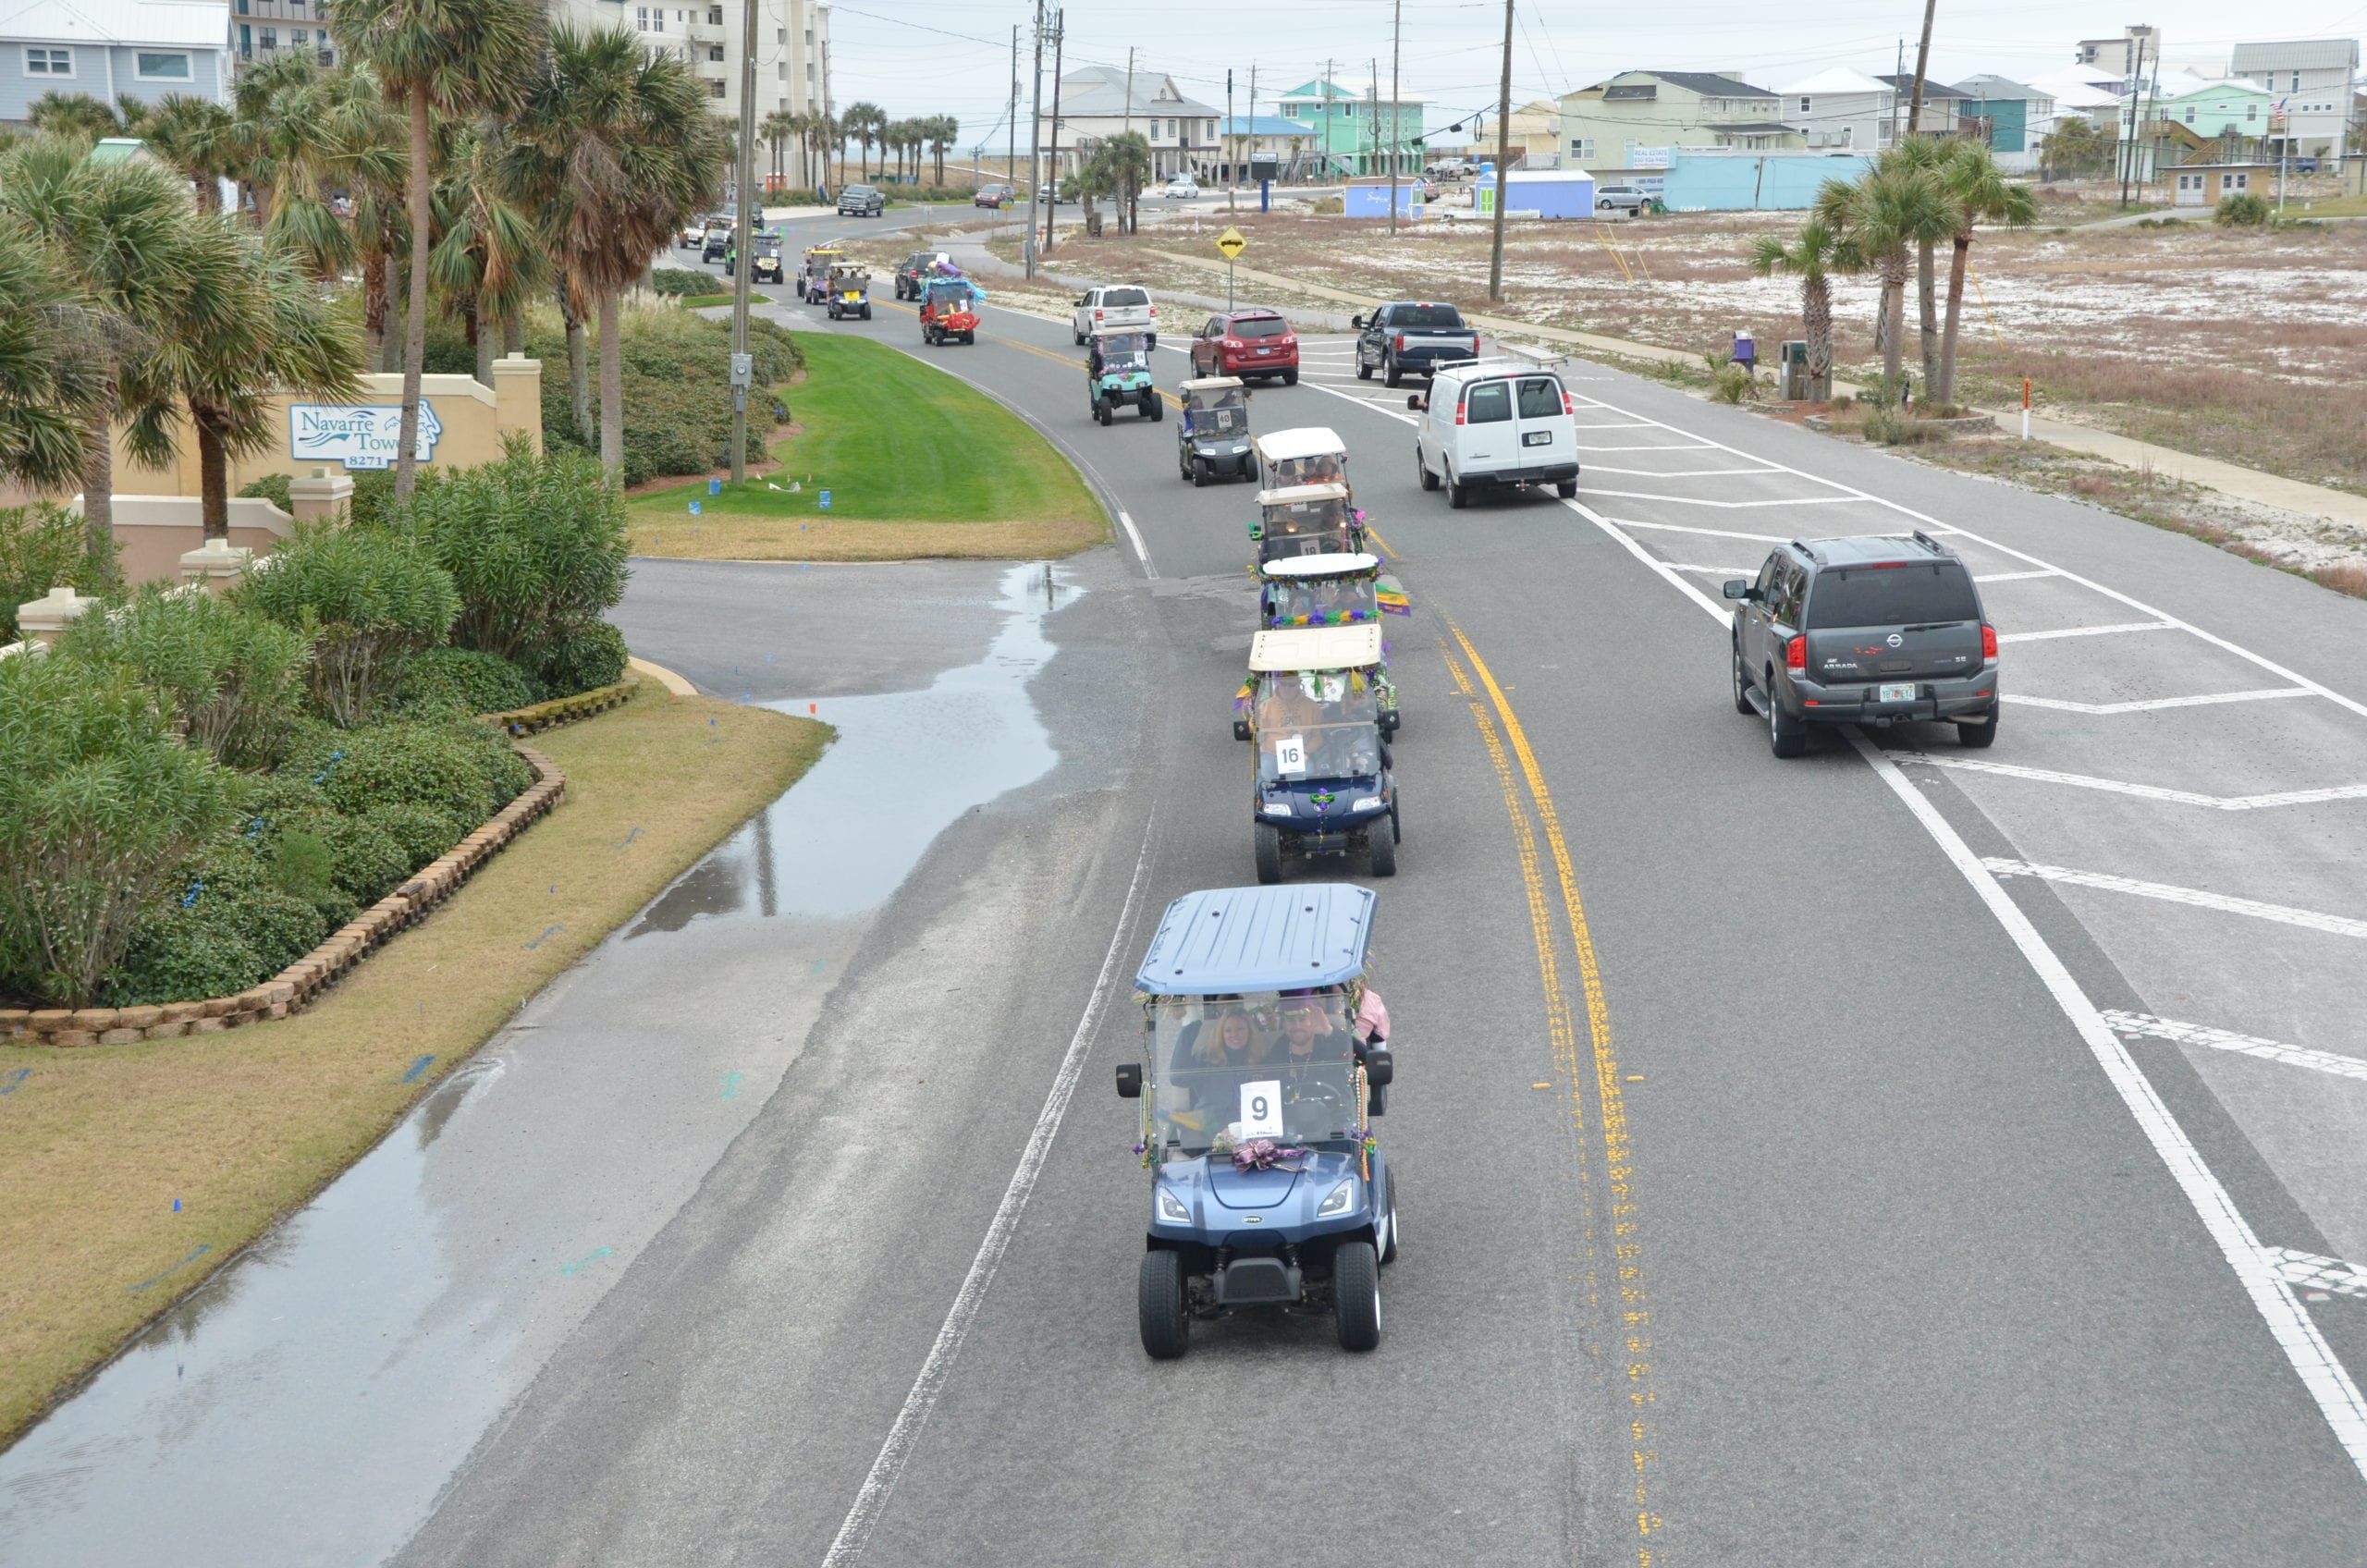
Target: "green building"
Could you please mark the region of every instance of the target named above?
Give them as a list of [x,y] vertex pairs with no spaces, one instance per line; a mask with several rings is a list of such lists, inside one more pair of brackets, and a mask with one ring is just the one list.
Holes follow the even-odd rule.
[[1354,92],[1326,79],[1316,79],[1281,96],[1281,116],[1308,129],[1314,135],[1307,153],[1331,173],[1351,177],[1388,174],[1392,152],[1400,173],[1419,173],[1424,164],[1424,150],[1414,143],[1424,134],[1426,100],[1389,100]]

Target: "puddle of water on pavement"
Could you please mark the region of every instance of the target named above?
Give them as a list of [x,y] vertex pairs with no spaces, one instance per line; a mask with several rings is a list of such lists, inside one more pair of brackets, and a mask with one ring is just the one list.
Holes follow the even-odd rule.
[[[821,717],[838,729],[838,739],[804,778],[661,897],[632,929],[630,937],[681,929],[695,919],[731,914],[844,916],[878,907],[894,892],[938,834],[964,813],[1050,772],[1058,755],[1025,689],[1056,651],[1043,631],[1046,618],[1079,595],[1048,566],[1030,564],[1005,573],[996,606],[1010,616],[978,663],[945,671],[923,690],[825,702]],[[806,700],[769,704],[783,712],[803,713]]]

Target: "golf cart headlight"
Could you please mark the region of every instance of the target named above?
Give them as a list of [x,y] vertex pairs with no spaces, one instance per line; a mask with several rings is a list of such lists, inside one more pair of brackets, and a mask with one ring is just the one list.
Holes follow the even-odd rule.
[[1358,798],[1352,802],[1350,811],[1379,810],[1383,802],[1378,795]]
[[1317,1211],[1316,1219],[1328,1218],[1349,1211],[1354,1205],[1355,1181],[1354,1177],[1342,1181],[1325,1198]]
[[1262,807],[1263,814],[1270,815],[1288,816],[1293,815],[1293,808],[1287,801],[1267,802]]
[[1174,1224],[1190,1224],[1191,1217],[1184,1204],[1169,1189],[1162,1187],[1157,1190],[1157,1205],[1160,1219],[1164,1222]]

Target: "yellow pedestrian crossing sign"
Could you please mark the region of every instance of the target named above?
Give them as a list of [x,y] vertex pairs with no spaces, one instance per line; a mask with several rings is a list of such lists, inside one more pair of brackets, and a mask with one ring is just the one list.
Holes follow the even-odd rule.
[[1230,263],[1245,248],[1246,240],[1237,228],[1229,227],[1216,240],[1216,246]]

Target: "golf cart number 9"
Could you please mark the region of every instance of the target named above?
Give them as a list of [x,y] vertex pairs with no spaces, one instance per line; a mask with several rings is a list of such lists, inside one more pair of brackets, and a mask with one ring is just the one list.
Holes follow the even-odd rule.
[[1241,1136],[1245,1138],[1279,1137],[1283,1133],[1279,1112],[1280,1081],[1261,1081],[1242,1084],[1240,1092],[1240,1114]]

